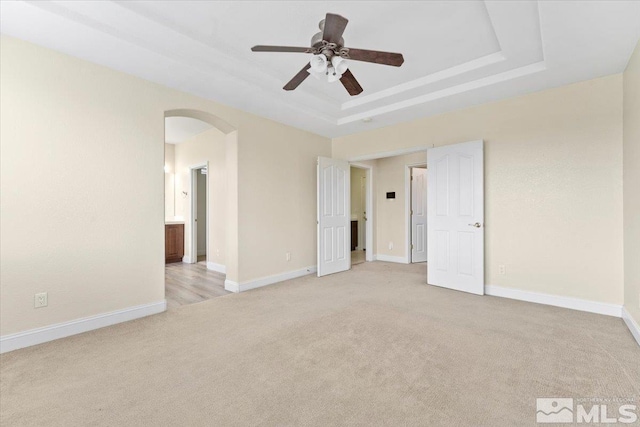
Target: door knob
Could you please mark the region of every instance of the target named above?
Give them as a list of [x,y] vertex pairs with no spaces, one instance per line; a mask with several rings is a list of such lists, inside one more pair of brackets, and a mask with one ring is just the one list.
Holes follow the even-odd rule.
[[470,226],[477,227],[475,228],[480,228],[481,226],[482,225],[478,222],[477,222],[473,224],[467,224]]

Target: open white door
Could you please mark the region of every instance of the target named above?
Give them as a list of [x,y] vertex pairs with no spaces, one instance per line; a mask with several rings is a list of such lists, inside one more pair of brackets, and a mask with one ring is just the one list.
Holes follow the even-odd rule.
[[411,229],[412,236],[411,259],[412,263],[426,262],[427,260],[427,200],[427,168],[413,167],[411,170]]
[[318,247],[317,273],[318,277],[350,269],[350,168],[348,161],[319,157],[317,169],[317,209],[318,233],[317,237]]
[[427,235],[428,267],[427,282],[433,285],[484,295],[484,202],[483,179],[483,141],[475,141],[429,149],[427,157],[428,168],[427,193]]

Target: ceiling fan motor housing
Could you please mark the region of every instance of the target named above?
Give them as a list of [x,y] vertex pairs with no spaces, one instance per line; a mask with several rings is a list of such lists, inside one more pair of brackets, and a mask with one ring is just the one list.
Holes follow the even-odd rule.
[[324,53],[326,56],[325,50],[330,50],[332,51],[331,55],[338,54],[344,45],[344,38],[340,38],[339,43],[335,44],[330,43],[324,40],[323,39],[323,32],[318,32],[312,37],[311,42],[311,46],[317,50],[317,53]]

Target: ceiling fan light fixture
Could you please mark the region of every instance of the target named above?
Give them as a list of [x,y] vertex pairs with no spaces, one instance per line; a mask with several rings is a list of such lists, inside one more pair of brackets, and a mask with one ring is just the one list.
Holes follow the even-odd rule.
[[313,55],[310,61],[311,70],[315,72],[322,73],[326,72],[327,68],[327,64],[328,62],[327,57],[323,54],[316,54],[318,55]]
[[329,67],[327,73],[327,80],[330,84],[334,82],[339,81],[342,76],[341,74],[337,73],[337,70],[333,67]]
[[319,80],[322,80],[326,78],[326,71],[316,71],[311,68],[306,71],[310,74],[310,75]]
[[341,75],[348,70],[348,62],[343,58],[339,56],[333,56],[331,60],[332,65],[338,75]]

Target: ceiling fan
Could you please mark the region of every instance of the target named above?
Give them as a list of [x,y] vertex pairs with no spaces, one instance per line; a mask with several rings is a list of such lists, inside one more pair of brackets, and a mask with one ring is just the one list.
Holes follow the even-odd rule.
[[298,47],[257,45],[250,49],[255,52],[279,52],[310,53],[314,55],[310,61],[282,88],[288,91],[296,89],[310,74],[319,79],[325,78],[329,82],[334,82],[339,80],[351,96],[360,94],[363,90],[358,82],[348,68],[348,59],[400,67],[404,61],[403,54],[351,48],[345,47],[344,40],[342,36],[348,22],[346,18],[336,14],[327,13],[325,19],[321,20],[319,24],[320,32],[314,35],[311,40],[311,47]]

